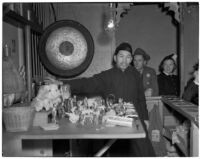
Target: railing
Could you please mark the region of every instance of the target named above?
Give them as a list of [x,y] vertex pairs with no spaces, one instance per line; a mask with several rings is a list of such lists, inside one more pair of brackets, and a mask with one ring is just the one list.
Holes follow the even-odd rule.
[[[41,80],[46,76],[48,75],[48,73],[47,71],[44,67],[40,60],[39,55],[38,48],[40,37],[36,32],[32,31],[31,34],[32,57],[32,75],[33,79],[35,82],[39,82]],[[46,3],[33,3],[32,6],[33,11],[35,14],[37,18],[39,23],[42,24],[44,30],[48,25],[49,25],[55,21],[55,15],[52,9],[52,5],[54,4]]]

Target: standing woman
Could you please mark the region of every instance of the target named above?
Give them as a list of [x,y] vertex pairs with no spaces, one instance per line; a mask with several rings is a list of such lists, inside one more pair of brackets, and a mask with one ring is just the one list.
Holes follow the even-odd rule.
[[159,95],[173,95],[178,96],[179,94],[179,85],[178,76],[173,74],[176,69],[176,64],[174,60],[171,56],[166,56],[161,62],[159,68],[160,74],[158,75],[158,79]]

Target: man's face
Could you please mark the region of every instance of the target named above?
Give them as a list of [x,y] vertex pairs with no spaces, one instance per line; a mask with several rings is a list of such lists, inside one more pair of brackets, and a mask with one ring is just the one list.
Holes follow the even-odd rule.
[[138,71],[141,71],[143,68],[146,62],[143,57],[142,55],[135,55],[134,58],[133,62],[135,67]]
[[123,71],[129,66],[132,60],[132,58],[131,53],[125,50],[120,50],[117,55],[114,56],[114,59],[116,63],[116,66],[122,70]]

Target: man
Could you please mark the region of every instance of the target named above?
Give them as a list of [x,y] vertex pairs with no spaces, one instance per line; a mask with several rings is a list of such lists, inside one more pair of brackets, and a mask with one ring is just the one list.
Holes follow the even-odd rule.
[[133,56],[133,62],[134,66],[140,74],[141,78],[142,76],[144,90],[145,96],[157,96],[158,94],[158,89],[157,78],[156,73],[154,69],[146,66],[147,62],[150,60],[150,56],[142,49],[141,48],[137,48],[134,53]]
[[[143,90],[143,86],[138,73],[130,64],[132,60],[132,48],[130,44],[126,43],[121,43],[116,49],[114,55],[114,61],[115,63],[114,67],[110,69],[97,74],[92,77],[88,78],[77,79],[69,81],[62,81],[70,85],[72,94],[77,94],[84,93],[89,95],[96,94],[100,95],[106,99],[110,94],[114,95],[116,99],[122,98],[126,102],[132,102],[137,110],[139,117],[144,127],[146,134],[149,125],[148,120],[148,111],[147,113],[145,98]],[[129,156],[146,157],[155,156],[153,148],[148,138],[148,134],[147,137],[143,139],[129,140],[118,140],[111,146],[110,151],[111,156]],[[56,81],[51,80],[55,83]]]

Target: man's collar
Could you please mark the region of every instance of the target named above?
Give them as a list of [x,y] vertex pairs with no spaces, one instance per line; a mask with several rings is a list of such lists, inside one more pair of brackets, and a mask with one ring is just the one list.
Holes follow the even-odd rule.
[[114,68],[115,69],[122,72],[125,72],[131,68],[131,66],[128,66],[124,71],[120,69],[120,68],[115,65]]
[[139,73],[142,74],[143,74],[144,68],[140,70]]
[[141,70],[136,70],[141,74],[142,74],[144,69],[144,66]]

